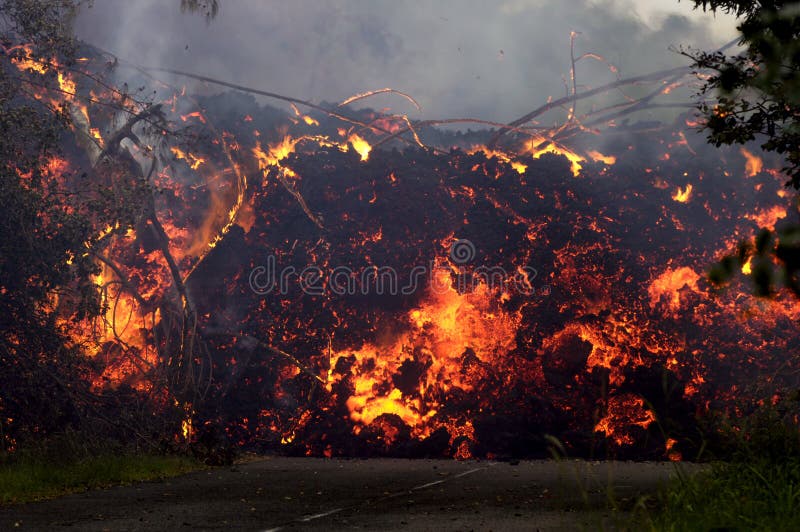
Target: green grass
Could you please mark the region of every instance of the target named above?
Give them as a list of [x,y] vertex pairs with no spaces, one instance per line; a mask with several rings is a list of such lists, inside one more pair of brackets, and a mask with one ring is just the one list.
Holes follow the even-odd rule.
[[759,460],[715,465],[709,472],[675,480],[661,496],[660,505],[662,509],[652,520],[653,528],[661,531],[732,530],[800,531],[800,459],[794,458],[781,461],[769,460]]
[[187,457],[151,455],[105,455],[64,463],[33,459],[27,459],[0,465],[0,504],[17,503],[53,497],[69,493],[84,491],[88,489],[168,477],[200,469],[205,466]]

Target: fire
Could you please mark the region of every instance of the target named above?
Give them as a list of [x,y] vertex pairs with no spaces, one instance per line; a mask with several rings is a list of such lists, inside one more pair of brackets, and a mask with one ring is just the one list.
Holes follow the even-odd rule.
[[683,203],[687,203],[691,198],[692,193],[693,189],[693,185],[688,183],[685,188],[678,187],[672,196],[672,199],[677,202]]
[[[139,163],[148,151],[167,153],[152,175],[160,194],[154,207],[168,241],[166,253],[152,238],[153,220],[137,218],[128,230],[100,221],[85,249],[71,250],[70,264],[95,252],[100,271],[93,281],[105,307],[95,322],[63,325],[97,364],[96,387],[128,385],[147,391],[159,385],[157,372],[177,349],[168,329],[181,330],[181,301],[197,304],[197,328],[217,342],[188,363],[213,367],[208,397],[252,396],[259,407],[225,426],[242,442],[271,441],[307,453],[329,456],[353,451],[335,437],[361,438],[359,444],[384,446],[448,434],[448,455],[465,458],[482,445],[490,452],[495,419],[529,417],[531,427],[567,426],[572,433],[602,433],[613,446],[639,445],[654,421],[647,373],[669,370],[698,409],[733,392],[712,379],[719,367],[737,366],[772,348],[785,352],[793,339],[789,333],[770,339],[763,331],[800,317],[800,304],[754,302],[742,291],[712,299],[700,275],[717,253],[704,240],[718,234],[734,243],[753,223],[772,228],[788,214],[774,183],[760,182],[751,205],[752,188],[720,207],[712,187],[763,171],[763,161],[742,148],[746,168],[715,167],[687,185],[689,144],[681,131],[664,134],[657,159],[637,169],[625,147],[611,156],[595,150],[577,152],[540,134],[517,150],[474,145],[470,151],[418,150],[412,155],[383,152],[387,165],[359,164],[353,150],[366,162],[386,131],[401,133],[410,120],[369,114],[370,143],[348,126],[324,124],[317,134],[301,134],[321,123],[296,109],[289,121],[302,133],[267,122],[256,111],[231,122],[244,129],[190,147],[121,146]],[[250,267],[272,252],[290,267],[309,264],[327,267],[352,261],[407,269],[438,256],[426,291],[396,299],[273,294],[256,299],[246,285]],[[36,99],[68,108],[75,124],[77,144],[94,164],[105,143],[112,143],[119,118],[97,111],[80,95],[91,94],[55,62],[38,62],[29,49],[13,62],[29,77],[47,73],[51,92],[36,91]],[[500,265],[513,276],[541,266],[537,296],[522,297],[503,286],[460,286],[458,261],[443,259],[440,244],[463,232],[486,252],[488,266]],[[177,92],[170,100],[169,122],[212,130],[214,114],[187,109]],[[192,439],[193,427],[214,421],[198,418],[188,403],[174,437]],[[72,159],[53,157],[40,164],[56,180],[78,168]],[[679,441],[641,443],[671,459],[680,459]],[[624,156],[629,175],[581,162],[614,164]],[[244,169],[257,165],[265,178],[248,186]],[[240,342],[216,339],[217,330],[246,338]],[[273,143],[253,126],[281,133]],[[570,165],[548,161],[545,152],[566,157]],[[248,231],[236,231],[220,246],[234,222]],[[399,216],[386,205],[402,204]],[[692,202],[692,210],[671,202]],[[177,294],[182,281],[189,296]],[[752,273],[751,258],[741,270]]]
[[780,220],[787,217],[787,210],[785,207],[776,205],[768,209],[765,209],[756,213],[746,215],[745,217],[755,222],[760,227],[767,228],[771,230],[774,230],[777,223]]
[[762,171],[763,167],[763,160],[745,148],[741,146],[740,152],[745,159],[745,174],[749,177],[754,177]]
[[64,91],[67,99],[72,99],[77,92],[77,88],[75,82],[62,72],[59,72],[57,77],[59,85],[62,91]]
[[616,164],[617,157],[610,155],[605,155],[599,151],[593,150],[589,150],[585,153],[594,161],[597,162],[601,162],[607,165],[612,165]]
[[581,164],[585,159],[573,151],[550,140],[541,137],[537,137],[527,141],[523,153],[528,153],[535,159],[540,157],[546,153],[550,153],[564,156],[570,161],[572,174],[576,177],[578,177],[582,168]]
[[[280,162],[287,158],[290,154],[294,152],[297,144],[303,139],[302,137],[296,138],[286,135],[280,142],[269,145],[268,151],[264,151],[259,140],[252,151],[258,163],[259,169],[265,174],[270,167],[275,166],[281,167]],[[294,172],[290,169],[286,168],[285,173],[290,176],[294,176]]]
[[206,120],[203,114],[199,111],[194,111],[189,113],[185,114],[180,117],[182,121],[186,122],[192,119],[196,119],[205,125]]
[[665,295],[669,308],[675,311],[681,307],[681,290],[687,288],[694,292],[699,292],[698,282],[701,276],[689,267],[681,267],[674,269],[668,268],[660,275],[652,281],[648,289],[650,300],[650,306],[655,307]]
[[681,453],[673,450],[674,446],[679,442],[673,438],[667,438],[665,445],[665,453],[670,461],[681,461],[682,457]]
[[193,432],[192,422],[191,418],[187,418],[182,421],[181,426],[181,431],[182,435],[185,440],[190,440]]
[[102,136],[98,128],[90,128],[89,131],[91,135],[97,142],[100,147],[103,147],[104,143]]
[[638,427],[646,430],[656,419],[654,413],[646,407],[645,400],[633,394],[624,394],[620,396],[611,396],[608,400],[606,415],[600,419],[594,428],[595,432],[600,432],[611,438],[619,445],[631,445],[634,441],[634,436],[631,431],[630,427]]
[[45,101],[55,108],[73,103],[77,94],[77,85],[69,73],[63,70],[61,65],[56,58],[39,59],[35,56],[32,45],[25,44],[20,46],[15,46],[5,50],[9,53],[18,52],[10,60],[20,71],[43,75],[55,70],[59,93],[50,95],[43,85],[34,87],[34,94],[36,98]]
[[48,72],[48,67],[47,63],[38,60],[34,58],[33,50],[32,46],[28,44],[10,48],[7,52],[12,52],[18,50],[22,50],[23,54],[12,57],[12,62],[21,70],[26,70],[40,74],[44,74]]
[[[586,159],[573,151],[548,139],[537,135],[526,142],[519,155],[529,155],[536,160],[546,153],[565,156],[570,162],[572,174],[576,177],[580,174],[581,164]],[[504,162],[508,163],[518,174],[524,174],[528,166],[518,160],[515,156],[497,149],[490,149],[482,145],[475,145],[468,152],[472,154],[482,152],[488,157],[495,157]],[[616,157],[606,156],[598,151],[591,150],[586,153],[594,160],[603,162],[609,165],[616,164]]]
[[47,171],[47,174],[53,177],[57,177],[67,171],[69,167],[69,161],[61,157],[54,155],[52,155],[46,162],[45,166]]
[[741,268],[741,272],[745,275],[750,275],[752,272],[752,261],[753,257],[751,255],[742,266]]
[[352,134],[348,139],[354,150],[360,154],[362,162],[367,160],[372,149],[369,143],[357,134]]
[[[332,358],[344,360],[351,356],[355,358],[354,392],[346,402],[352,420],[361,425],[368,425],[384,413],[397,415],[412,428],[412,435],[425,436],[440,424],[436,417],[440,404],[440,397],[454,389],[470,391],[476,383],[464,369],[466,364],[478,365],[492,362],[496,357],[513,349],[519,318],[498,309],[491,291],[485,284],[479,284],[473,292],[460,293],[452,286],[449,271],[442,269],[436,273],[426,299],[417,307],[409,311],[404,318],[406,329],[377,344],[368,343],[355,350],[340,351]],[[396,374],[405,374],[409,377],[398,381]]]
[[176,146],[172,146],[170,149],[177,159],[185,160],[192,170],[196,170],[205,162],[205,158],[195,155],[191,153],[185,152],[180,148]]
[[101,343],[118,339],[127,343],[139,344],[136,305],[132,298],[127,296],[118,286],[118,280],[112,270],[105,264],[101,271],[95,278],[95,284],[102,290],[104,307],[106,308],[103,324]]
[[528,166],[514,159],[511,155],[499,150],[493,150],[481,145],[475,145],[467,153],[474,154],[480,152],[484,153],[487,158],[495,157],[500,160],[509,164],[518,174],[524,174]]

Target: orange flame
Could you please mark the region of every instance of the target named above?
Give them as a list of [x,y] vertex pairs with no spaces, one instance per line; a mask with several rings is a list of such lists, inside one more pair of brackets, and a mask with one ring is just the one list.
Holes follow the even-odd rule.
[[693,189],[693,185],[688,183],[685,188],[678,187],[671,198],[677,202],[683,203],[687,203],[691,198],[692,193]]
[[741,146],[740,152],[745,158],[745,172],[748,177],[753,177],[762,171],[763,167],[763,160],[749,151],[745,148]]
[[185,160],[192,170],[197,170],[205,161],[204,157],[196,156],[191,153],[185,152],[180,148],[176,146],[172,146],[170,149],[177,159]]
[[360,155],[362,161],[367,161],[372,148],[369,143],[357,134],[353,134],[347,139],[353,147]]
[[745,216],[746,218],[755,222],[759,227],[774,230],[776,225],[779,220],[787,217],[787,209],[782,206],[773,206],[773,207],[751,214]]
[[480,152],[484,153],[487,158],[495,157],[500,160],[510,164],[514,170],[520,174],[524,174],[527,168],[527,165],[515,160],[507,153],[497,150],[493,150],[481,145],[477,145],[472,147],[467,153],[473,154]]
[[610,166],[615,164],[617,159],[615,156],[605,155],[599,151],[593,150],[589,150],[585,153],[594,161],[597,162],[601,162],[605,164]]
[[[499,354],[507,352],[516,345],[515,335],[519,320],[517,316],[508,314],[497,308],[492,292],[482,283],[472,292],[462,294],[452,287],[449,270],[436,271],[427,300],[406,315],[407,329],[378,344],[365,344],[357,350],[337,352],[333,358],[354,356],[356,370],[354,392],[347,402],[352,420],[362,425],[368,425],[383,414],[395,414],[411,427],[415,436],[427,436],[436,426],[431,421],[437,413],[439,405],[434,395],[455,388],[470,390],[473,386],[471,379],[462,369],[464,356],[475,356],[477,363],[490,361]],[[392,379],[404,364],[413,364],[426,368],[419,381],[402,389]]]
[[618,445],[629,445],[634,443],[634,436],[627,429],[632,426],[637,426],[646,430],[656,419],[654,413],[646,407],[645,401],[641,397],[631,394],[625,394],[621,396],[613,396],[609,398],[607,406],[607,414],[595,425],[594,432],[602,432],[608,437],[613,439]]
[[650,297],[650,306],[655,307],[663,296],[667,296],[668,306],[673,310],[677,310],[681,307],[680,289],[687,288],[695,292],[699,292],[698,283],[700,276],[692,269],[688,267],[681,267],[676,269],[666,269],[662,274],[652,281],[648,289],[648,293]]
[[539,158],[546,153],[551,153],[564,156],[571,162],[571,170],[574,176],[578,177],[582,168],[581,163],[586,160],[579,155],[567,148],[542,137],[538,137],[527,141],[525,148],[522,153],[529,153],[534,158]]

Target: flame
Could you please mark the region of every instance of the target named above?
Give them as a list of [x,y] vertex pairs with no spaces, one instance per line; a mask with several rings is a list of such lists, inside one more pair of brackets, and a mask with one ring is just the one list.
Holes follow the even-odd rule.
[[770,208],[762,210],[756,213],[745,215],[745,218],[753,221],[761,228],[766,228],[774,231],[776,225],[779,220],[787,217],[787,210],[785,207],[776,205]]
[[101,343],[118,339],[128,343],[139,344],[136,305],[132,298],[116,285],[118,281],[116,274],[103,262],[100,273],[96,275],[94,281],[96,285],[102,289],[104,306],[106,310],[103,320],[103,327],[101,339]]
[[199,111],[194,111],[189,113],[185,114],[180,117],[182,121],[186,122],[192,119],[196,119],[205,125],[206,120],[203,114]]
[[749,177],[753,177],[762,171],[763,167],[763,160],[745,148],[741,146],[740,152],[745,159],[745,174]]
[[687,288],[695,292],[699,292],[698,283],[700,276],[691,267],[681,267],[676,269],[667,268],[662,274],[652,281],[648,289],[648,293],[650,298],[650,306],[655,307],[659,302],[663,296],[667,296],[667,303],[670,309],[677,310],[681,307],[681,298],[680,289]]
[[182,435],[185,440],[190,440],[193,432],[192,420],[191,418],[187,418],[182,421],[181,426],[181,431]]
[[252,151],[258,163],[259,168],[262,172],[267,170],[271,166],[279,165],[279,163],[293,153],[297,144],[302,139],[293,137],[286,135],[280,142],[269,145],[267,153],[263,149],[261,144],[258,140]]
[[205,158],[200,156],[196,156],[191,153],[185,152],[180,148],[176,146],[172,146],[170,149],[177,159],[185,160],[192,170],[196,170],[205,162]]
[[612,165],[616,164],[617,159],[615,156],[607,155],[595,150],[589,150],[585,153],[594,161],[597,162],[601,162],[607,165]]
[[16,47],[12,47],[8,51],[22,50],[24,54],[12,57],[11,61],[16,65],[18,69],[33,72],[40,74],[44,74],[48,72],[48,63],[38,60],[34,57],[33,48],[30,44],[27,44]]
[[499,150],[490,149],[482,145],[475,145],[467,153],[474,154],[480,152],[484,154],[488,158],[496,157],[498,159],[511,165],[511,166],[518,174],[524,174],[528,166],[514,159],[513,160],[512,156]]
[[741,272],[745,275],[750,275],[752,272],[752,256],[748,257],[746,262],[742,265],[741,270]]
[[91,128],[90,127],[89,132],[94,140],[97,142],[98,146],[102,148],[104,145],[104,141],[100,132],[98,128]]
[[692,193],[693,189],[693,185],[688,183],[685,188],[678,187],[672,196],[672,199],[677,202],[683,203],[687,203],[691,198]]
[[[464,370],[465,357],[475,357],[474,364],[489,363],[497,356],[514,348],[519,317],[504,312],[496,306],[492,293],[484,284],[479,284],[473,292],[459,293],[451,284],[449,271],[443,269],[435,274],[427,299],[405,315],[407,329],[378,344],[366,343],[358,349],[341,351],[335,354],[334,359],[355,357],[354,393],[346,401],[352,421],[367,426],[383,414],[395,414],[411,427],[413,436],[428,435],[438,425],[434,420],[440,405],[437,396],[454,388],[469,391],[475,384]],[[418,380],[398,385],[393,378],[404,367],[425,368]]]
[[47,89],[41,88],[35,91],[35,98],[48,102],[52,106],[57,108],[66,103],[72,103],[77,95],[77,86],[69,73],[63,70],[61,65],[55,58],[41,59],[35,57],[32,45],[27,44],[8,48],[6,52],[22,51],[22,55],[18,54],[11,58],[11,62],[20,70],[42,75],[46,74],[52,70],[56,70],[56,78],[60,92],[53,96],[47,95]]
[[683,85],[685,83],[682,81],[676,81],[674,82],[673,82],[668,85],[666,85],[662,91],[663,94],[669,94],[675,89]]
[[528,153],[534,158],[539,158],[546,153],[551,153],[564,156],[571,162],[571,170],[574,176],[578,177],[582,168],[581,164],[585,159],[571,150],[543,137],[538,137],[527,140],[523,153]]
[[216,245],[217,239],[223,227],[235,217],[235,210],[229,211],[227,199],[220,187],[216,185],[216,180],[212,178],[207,180],[212,185],[208,187],[209,197],[209,206],[199,226],[193,232],[191,236],[191,243],[187,250],[177,249],[172,252],[179,257],[197,257]]
[[634,436],[628,428],[636,426],[646,430],[656,419],[654,413],[646,407],[645,401],[641,397],[631,394],[609,397],[606,416],[600,419],[594,428],[595,432],[600,432],[614,440],[617,445],[630,445],[634,443]]
[[665,443],[665,453],[670,461],[681,461],[682,457],[681,453],[677,451],[673,451],[674,446],[678,443],[676,439],[672,438],[668,438]]
[[353,147],[360,155],[362,161],[368,160],[369,155],[372,149],[369,143],[357,134],[351,134],[348,140]]
[[59,85],[62,91],[64,91],[67,99],[72,99],[77,92],[77,88],[75,82],[65,74],[63,72],[59,72],[57,77]]

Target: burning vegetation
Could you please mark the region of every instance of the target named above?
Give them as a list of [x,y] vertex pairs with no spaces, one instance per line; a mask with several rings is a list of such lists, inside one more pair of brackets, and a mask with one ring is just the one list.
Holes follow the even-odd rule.
[[[290,98],[293,112],[286,114],[234,93],[198,99],[151,79],[167,97],[157,101],[114,89],[100,73],[111,59],[93,51],[69,66],[36,56],[28,45],[4,48],[4,68],[15,72],[30,100],[70,117],[71,130],[62,153],[41,161],[41,169],[63,193],[80,196],[73,208],[84,210],[92,231],[66,265],[83,260],[93,265],[90,288],[101,309],[93,317],[79,311],[69,286],[52,290],[48,309],[70,340],[91,362],[80,378],[99,397],[123,394],[131,404],[145,405],[142,418],[168,418],[173,443],[218,441],[233,447],[314,456],[418,456],[491,457],[544,455],[551,435],[576,455],[682,459],[697,455],[702,420],[711,412],[736,412],[796,384],[799,302],[782,294],[771,300],[755,299],[745,280],[720,293],[705,280],[708,267],[761,226],[774,228],[795,215],[785,203],[782,174],[751,150],[709,150],[682,118],[672,124],[620,123],[620,106],[581,115],[576,111],[577,93],[494,131],[465,134],[436,130],[434,121],[413,122],[403,115],[347,111],[347,105],[390,89],[360,94],[329,108]],[[654,97],[671,91],[687,72],[672,71],[634,79],[656,83],[653,92],[623,108],[640,110]],[[531,119],[566,104],[567,121],[555,128],[527,127]],[[15,418],[1,402],[6,450],[15,448]]]

